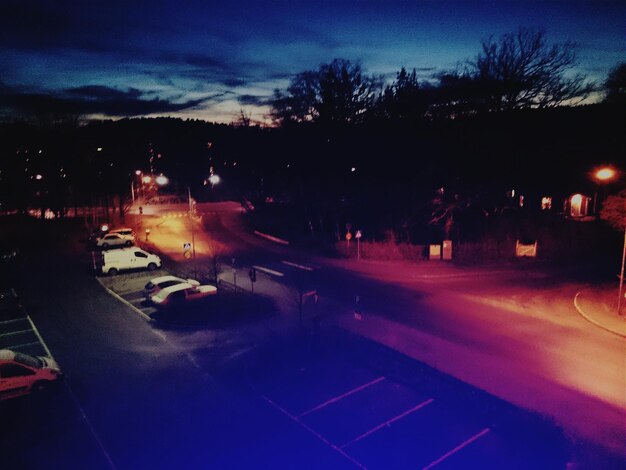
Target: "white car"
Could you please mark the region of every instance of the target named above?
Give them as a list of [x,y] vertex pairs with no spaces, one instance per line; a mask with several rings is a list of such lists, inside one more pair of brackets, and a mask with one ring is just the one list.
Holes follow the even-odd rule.
[[201,300],[206,299],[217,294],[217,287],[210,285],[201,285],[195,286],[188,283],[180,283],[161,289],[158,293],[151,295],[149,299],[152,304],[156,307],[162,308],[186,304],[191,304]]
[[60,378],[62,374],[58,365],[52,358],[40,356],[32,356],[7,349],[2,349],[0,352],[0,399],[10,398],[28,394],[34,391],[41,391],[55,381]]
[[117,233],[108,233],[100,237],[96,241],[96,246],[105,249],[115,246],[124,246],[129,247],[133,245],[135,240],[134,236],[130,235],[124,235]]
[[185,283],[189,284],[193,286],[198,286],[201,284],[197,281],[192,279],[184,279],[174,276],[168,275],[157,277],[152,279],[145,285],[143,293],[146,300],[149,300],[151,295],[154,295],[163,289],[172,286],[179,284]]

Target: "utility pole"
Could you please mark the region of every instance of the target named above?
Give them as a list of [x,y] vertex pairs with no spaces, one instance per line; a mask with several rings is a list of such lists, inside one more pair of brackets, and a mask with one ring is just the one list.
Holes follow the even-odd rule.
[[195,247],[195,235],[193,215],[193,206],[190,189],[190,186],[187,187],[188,191],[189,214],[189,218],[191,226],[192,249],[192,257],[195,261],[196,256]]

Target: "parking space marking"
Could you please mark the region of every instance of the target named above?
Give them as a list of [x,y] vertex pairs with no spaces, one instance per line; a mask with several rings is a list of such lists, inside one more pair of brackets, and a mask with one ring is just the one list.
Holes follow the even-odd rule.
[[0,325],[4,325],[12,323],[20,322],[24,322],[27,320],[24,318],[18,318],[16,319],[8,320],[0,322]]
[[128,306],[132,309],[147,321],[151,321],[151,317],[136,307],[131,303],[123,298],[112,290],[103,284],[101,280],[97,276],[96,278],[97,282],[111,295],[122,302]]
[[26,315],[26,317],[29,322],[41,345],[42,345],[46,352],[48,357],[53,358],[52,354],[51,353],[43,339],[39,333],[36,327],[32,321],[29,315]]
[[282,260],[281,262],[286,265],[297,268],[303,270],[308,271],[312,271],[315,269],[312,267],[308,266],[291,262],[290,261]]
[[382,376],[370,382],[355,388],[341,395],[332,398],[318,405],[313,408],[302,413],[297,416],[300,418],[316,411],[325,407],[342,399],[360,391],[368,387],[380,382],[386,378]]
[[284,273],[267,268],[261,266],[253,265],[252,267],[258,271],[265,272],[265,273],[279,277],[283,277]]
[[421,470],[428,470],[434,467],[449,457],[462,449],[476,440],[490,432],[490,428],[485,428],[480,432],[460,444],[456,447],[428,465]]
[[37,340],[36,342],[24,343],[16,345],[11,345],[11,347],[10,348],[14,350],[22,348],[25,348],[37,345],[41,345],[40,344]]
[[101,451],[105,458],[108,464],[110,469],[115,470],[117,468],[114,463],[109,453],[105,447],[102,441],[88,417],[84,409],[70,386],[66,380],[63,383],[79,412],[89,431],[96,442]]
[[367,468],[362,464],[353,458],[344,451],[341,448],[330,442],[321,435],[301,421],[298,417],[293,415],[267,397],[263,395],[263,399],[271,405],[276,408],[295,422],[301,426],[334,450],[357,466],[363,469]]
[[414,412],[426,406],[434,401],[434,398],[429,398],[431,399],[426,400],[412,408],[397,416],[367,431],[359,436],[344,444],[339,447],[342,449],[349,446],[357,442],[381,429],[388,426],[393,423]]
[[29,328],[28,330],[24,330],[14,331],[2,334],[0,334],[0,337],[10,336],[27,333],[31,333],[31,331]]

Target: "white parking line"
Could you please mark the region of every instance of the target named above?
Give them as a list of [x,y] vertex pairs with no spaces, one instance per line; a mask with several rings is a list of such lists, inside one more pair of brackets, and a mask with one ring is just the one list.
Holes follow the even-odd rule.
[[13,331],[8,333],[0,334],[0,337],[10,336],[19,334],[28,333],[32,331],[29,329],[27,330]]
[[263,399],[294,421],[307,430],[315,436],[334,450],[353,463],[360,468],[365,469],[367,468],[364,465],[357,461],[341,449],[327,440],[321,435],[301,421],[295,416],[290,413],[265,396],[263,396]]
[[280,272],[267,268],[261,266],[253,265],[252,267],[258,271],[264,272],[268,274],[280,277],[284,276],[284,273]]
[[485,428],[480,432],[465,441],[453,449],[442,456],[425,467],[423,467],[423,470],[428,470],[432,468],[440,463],[452,455],[476,440],[490,432],[490,428]]
[[370,382],[355,388],[343,394],[330,399],[315,407],[298,415],[298,419],[299,418],[323,408],[346,397],[358,392],[370,386],[380,382],[386,378],[382,376]]
[[109,466],[113,470],[117,469],[110,455],[96,431],[94,427],[88,418],[83,408],[67,381],[64,381],[64,384],[69,394],[74,402],[80,413],[82,418],[105,458]]
[[27,343],[24,343],[16,345],[12,345],[9,347],[13,350],[16,350],[21,348],[25,348],[33,346],[39,345],[41,344],[37,341],[33,342]]
[[148,321],[151,321],[151,317],[146,314],[145,313],[123,298],[109,288],[104,285],[100,279],[96,277],[97,282],[99,282],[102,287],[111,295],[122,302],[128,306],[141,316]]
[[388,426],[394,422],[412,413],[433,402],[434,401],[433,397],[421,403],[416,406],[393,418],[371,429],[357,437],[346,443],[340,446],[342,449],[353,444],[381,429]]
[[27,321],[26,318],[16,318],[18,319],[14,319],[0,322],[0,325],[4,325],[12,323],[20,322],[24,322]]
[[43,340],[36,327],[32,321],[29,315],[26,316],[26,317],[31,325],[32,328],[40,342],[46,352],[48,357],[53,358],[53,357],[45,342]]
[[312,271],[315,269],[312,267],[308,266],[291,262],[290,261],[282,260],[281,262],[286,265],[297,268],[303,270],[308,271]]

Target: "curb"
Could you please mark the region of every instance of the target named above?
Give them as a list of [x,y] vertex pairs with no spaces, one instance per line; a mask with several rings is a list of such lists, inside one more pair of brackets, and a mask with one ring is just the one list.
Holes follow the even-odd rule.
[[578,312],[584,319],[598,327],[608,332],[623,338],[626,338],[626,334],[621,333],[613,330],[603,325],[597,321],[592,318],[582,310],[578,303],[578,298],[582,291],[580,291],[575,294],[573,302],[575,307]]

